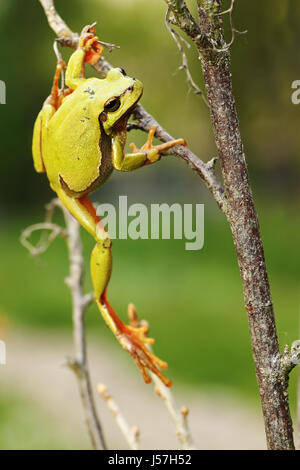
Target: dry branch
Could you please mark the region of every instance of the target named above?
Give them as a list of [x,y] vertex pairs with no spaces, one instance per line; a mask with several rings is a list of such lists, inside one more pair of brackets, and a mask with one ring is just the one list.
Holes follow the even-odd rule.
[[[53,199],[47,206],[46,222],[33,225],[25,229],[21,235],[21,242],[29,251],[34,256],[35,256],[45,251],[56,236],[61,235],[66,239],[69,252],[69,259],[70,271],[66,282],[70,289],[72,298],[72,308],[73,328],[75,357],[68,359],[67,364],[75,374],[78,380],[79,389],[85,415],[85,419],[93,447],[99,450],[105,449],[105,443],[99,419],[97,413],[94,401],[87,358],[87,351],[86,347],[84,319],[86,309],[93,299],[93,294],[84,294],[82,286],[84,269],[83,264],[82,250],[79,231],[80,225],[64,207],[58,199]],[[30,243],[28,239],[34,231],[44,231],[49,229],[53,230],[51,240],[49,236],[45,241],[42,235],[40,242],[35,246]],[[51,220],[55,206],[60,208],[63,213],[66,224],[66,229],[52,223]]]
[[106,403],[108,408],[112,414],[121,432],[125,438],[128,443],[129,447],[134,450],[139,450],[139,438],[140,434],[139,430],[137,426],[130,427],[123,415],[119,407],[116,402],[113,398],[109,393],[106,385],[102,384],[98,384],[97,389],[99,395],[103,398]]
[[189,410],[185,405],[179,410],[173,395],[170,389],[163,384],[159,378],[150,372],[150,374],[156,386],[155,391],[158,396],[161,397],[174,423],[177,437],[183,450],[194,450],[196,449],[189,427],[188,422],[188,418]]
[[[177,437],[182,448],[186,450],[191,450],[196,449],[188,424],[188,418],[189,410],[185,405],[179,410],[170,388],[165,386],[158,376],[149,371],[151,377],[155,385],[155,391],[158,396],[161,397],[174,423]],[[136,309],[133,304],[128,304],[128,314],[130,325],[134,327],[141,327],[145,326],[149,328],[148,322],[144,320],[139,321]],[[146,346],[151,350],[151,345]]]
[[176,31],[171,26],[169,17],[170,15],[170,9],[168,8],[165,19],[165,23],[181,55],[182,60],[182,64],[179,68],[179,70],[184,70],[186,74],[187,80],[193,90],[195,94],[200,95],[203,101],[207,107],[209,107],[208,103],[206,99],[202,90],[198,86],[193,79],[193,78],[189,69],[187,57],[184,50],[184,46],[190,49],[190,44]]

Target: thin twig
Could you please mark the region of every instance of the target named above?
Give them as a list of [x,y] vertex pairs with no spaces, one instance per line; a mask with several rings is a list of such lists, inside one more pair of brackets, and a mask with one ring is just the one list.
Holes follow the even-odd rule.
[[[94,402],[89,370],[88,366],[85,333],[84,318],[86,309],[92,300],[93,294],[83,294],[83,263],[82,248],[80,239],[79,224],[73,217],[64,207],[59,200],[55,198],[47,205],[46,222],[33,225],[24,230],[21,236],[21,243],[35,256],[43,252],[48,248],[50,243],[59,235],[63,235],[67,242],[69,253],[70,271],[66,282],[70,289],[72,298],[72,306],[73,328],[75,352],[75,357],[68,359],[67,364],[74,372],[77,378],[85,415],[85,418],[92,444],[95,449],[101,450],[105,449],[105,443],[100,423]],[[35,231],[39,230],[44,231],[49,229],[53,231],[46,240],[42,241],[42,237],[36,248],[28,241],[28,237]],[[63,213],[66,224],[66,229],[52,223],[51,220],[55,207],[60,208]]]
[[[183,159],[189,166],[205,183],[207,187],[212,194],[220,209],[226,214],[226,207],[227,203],[224,194],[224,189],[217,179],[214,171],[211,167],[209,163],[205,163],[186,147],[182,146],[176,146],[169,152]],[[170,134],[138,103],[133,112],[133,119],[138,121],[139,128],[147,132],[151,126],[156,126],[156,131],[155,136],[164,143],[170,140],[174,140],[174,137]]]
[[182,60],[182,64],[179,68],[180,70],[184,70],[186,74],[187,80],[193,90],[195,94],[200,95],[205,104],[209,109],[209,106],[203,92],[194,81],[192,77],[191,73],[189,69],[187,57],[184,50],[182,43],[186,45],[186,47],[190,48],[190,44],[178,33],[173,29],[170,23],[170,8],[168,8],[166,13],[165,22],[166,26],[170,33],[180,52]]
[[237,30],[234,26],[233,21],[233,13],[235,2],[235,0],[231,0],[231,4],[229,8],[226,10],[218,13],[219,16],[227,14],[229,14],[229,20],[231,32],[231,39],[229,43],[226,43],[224,47],[220,49],[216,48],[214,49],[218,52],[223,52],[228,50],[234,42],[236,33],[237,34],[241,34],[239,35],[245,34],[249,31],[246,30],[242,31]]
[[92,443],[95,449],[102,450],[106,448],[102,430],[95,406],[92,389],[88,364],[85,331],[84,318],[86,307],[90,302],[90,296],[88,299],[83,293],[83,270],[84,272],[82,250],[79,228],[80,230],[80,225],[63,205],[59,203],[64,215],[68,233],[68,239],[67,239],[69,251],[70,271],[69,276],[66,280],[71,292],[73,304],[73,329],[75,349],[75,359],[68,361],[68,364],[75,373],[78,379],[81,397],[85,412],[85,417]]
[[120,410],[118,405],[108,391],[106,385],[102,384],[97,384],[97,390],[98,394],[104,399],[115,420],[127,442],[130,448],[134,450],[139,450],[139,440],[140,432],[137,426],[130,427]]
[[[156,375],[149,371],[155,385],[155,391],[157,395],[161,397],[175,425],[176,433],[181,446],[183,449],[188,450],[196,449],[189,429],[187,416],[189,412],[188,407],[184,406],[179,410],[173,395],[169,387],[166,387],[160,379]],[[144,320],[139,320],[134,304],[128,304],[128,316],[130,325],[134,327],[142,327],[146,326],[148,330],[149,324]],[[151,346],[147,345],[148,348],[151,352]]]
[[[20,241],[23,246],[29,251],[32,256],[37,256],[47,250],[56,237],[60,235],[66,237],[67,233],[63,228],[56,224],[49,222],[40,223],[34,224],[26,228],[21,234]],[[38,245],[33,245],[29,240],[32,234],[37,231],[44,233],[50,232],[48,236],[37,244]]]
[[295,340],[292,344],[290,349],[288,345],[285,345],[285,347],[283,353],[281,357],[281,365],[284,376],[285,384],[286,388],[288,387],[289,375],[296,365],[300,364],[300,340]]
[[43,7],[50,26],[56,33],[58,37],[64,37],[69,38],[74,42],[78,41],[78,36],[74,35],[70,29],[62,19],[57,12],[54,7],[53,0],[40,0],[40,2]]
[[103,47],[107,48],[109,52],[111,52],[116,49],[120,49],[120,46],[116,45],[115,44],[102,41],[98,40],[98,41]]
[[185,405],[179,410],[171,390],[162,383],[159,378],[150,372],[150,374],[156,386],[155,391],[158,396],[162,398],[169,413],[175,425],[176,433],[179,441],[183,450],[194,450],[196,449],[188,424],[188,418],[189,410]]

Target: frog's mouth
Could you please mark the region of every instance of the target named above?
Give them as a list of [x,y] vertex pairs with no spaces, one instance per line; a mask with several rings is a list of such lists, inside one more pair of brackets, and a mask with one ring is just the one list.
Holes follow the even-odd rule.
[[120,117],[115,123],[112,128],[113,132],[119,131],[126,130],[128,120],[133,111],[136,106],[137,102],[136,102],[127,110],[125,114]]

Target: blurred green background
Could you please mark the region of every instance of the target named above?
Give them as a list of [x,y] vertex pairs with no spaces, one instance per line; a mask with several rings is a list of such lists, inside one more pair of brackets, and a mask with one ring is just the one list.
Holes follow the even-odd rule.
[[[104,187],[93,194],[93,201],[116,203],[119,195],[128,195],[128,203],[205,203],[205,247],[197,252],[184,250],[184,241],[115,240],[113,245],[114,267],[109,293],[112,304],[124,319],[127,302],[134,301],[141,316],[149,320],[152,334],[156,339],[155,353],[169,362],[168,376],[187,387],[199,386],[233,390],[258,406],[257,389],[238,269],[229,228],[200,179],[181,161],[168,156],[158,164],[131,174],[114,174]],[[247,34],[237,37],[231,49],[233,82],[244,144],[261,227],[271,284],[281,346],[298,338],[299,296],[299,208],[300,142],[299,123],[300,107],[291,103],[291,82],[300,78],[299,33],[300,3],[296,0],[239,0],[236,4],[234,19],[237,29],[248,30]],[[10,328],[58,329],[70,332],[71,324],[69,293],[63,281],[68,269],[66,246],[63,240],[57,240],[37,264],[19,243],[20,230],[44,218],[44,206],[53,196],[45,176],[34,173],[31,156],[31,139],[34,120],[50,88],[56,60],[52,47],[54,37],[38,1],[0,0],[1,78],[7,85],[7,104],[0,106],[1,175],[0,196],[1,229],[0,234],[1,267],[0,272],[0,320]],[[120,45],[120,49],[105,55],[113,64],[124,68],[129,75],[139,77],[145,85],[142,103],[175,137],[184,137],[192,150],[204,160],[212,158],[216,153],[208,111],[202,101],[189,90],[184,73],[178,70],[180,55],[164,24],[165,4],[162,0],[71,0],[56,0],[56,8],[74,31],[80,31],[85,24],[98,21],[97,32],[102,40]],[[18,400],[0,392],[0,448],[12,446],[3,429],[12,421],[19,425]],[[93,305],[87,315],[87,325],[101,337],[105,335],[117,349]],[[191,49],[188,53],[193,79],[203,87],[201,72],[196,53]],[[86,263],[94,242],[83,233]],[[139,145],[145,141],[145,134],[134,132],[128,137]],[[294,371],[291,381],[291,403],[294,412],[296,383]],[[69,57],[71,51],[63,50],[64,57]],[[226,34],[231,39],[227,23]],[[87,290],[92,286],[87,278]]]

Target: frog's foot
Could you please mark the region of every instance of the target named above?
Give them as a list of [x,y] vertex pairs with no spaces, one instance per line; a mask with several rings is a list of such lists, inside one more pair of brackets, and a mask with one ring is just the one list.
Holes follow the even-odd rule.
[[132,357],[139,368],[146,383],[150,383],[151,379],[147,371],[147,369],[159,377],[160,380],[168,387],[172,385],[172,382],[163,375],[159,368],[164,369],[168,367],[167,363],[161,360],[151,352],[148,346],[154,343],[154,339],[146,336],[148,330],[148,326],[136,327],[123,324],[121,329],[116,335],[118,340],[125,350],[127,350]]
[[99,38],[95,35],[96,31],[94,26],[87,25],[89,26],[84,27],[81,33],[79,42],[79,46],[84,48],[85,52],[85,56],[84,61],[91,64],[95,64],[100,58],[104,50],[103,46],[99,42]]
[[146,323],[142,323],[138,321],[135,308],[132,304],[129,305],[128,310],[130,325],[126,325],[119,319],[107,298],[106,289],[101,296],[96,302],[104,319],[113,332],[119,342],[122,346],[132,357],[139,368],[146,383],[150,383],[151,379],[147,371],[147,369],[157,376],[166,386],[171,386],[172,382],[164,376],[159,368],[163,369],[167,369],[167,363],[161,360],[153,354],[149,346],[154,343],[153,339],[147,337],[148,327]]
[[148,137],[146,143],[140,148],[142,149],[137,148],[135,144],[130,144],[130,147],[134,153],[145,152],[147,153],[147,158],[151,163],[155,162],[160,159],[161,154],[165,151],[177,145],[182,145],[186,146],[187,145],[184,139],[180,139],[169,141],[165,143],[158,145],[153,145],[153,140],[157,127],[155,126],[151,126],[148,133]]

